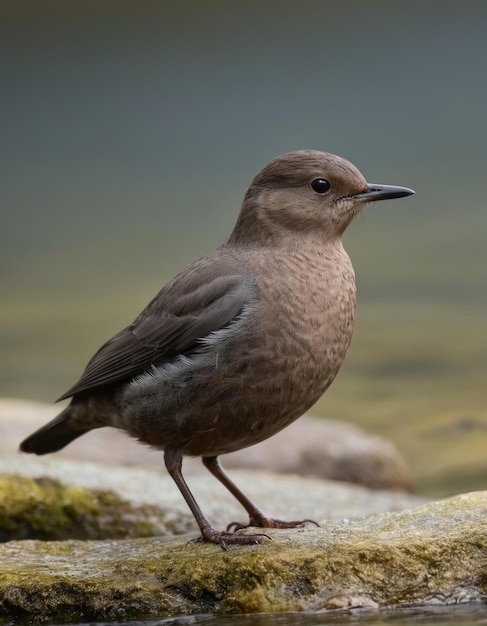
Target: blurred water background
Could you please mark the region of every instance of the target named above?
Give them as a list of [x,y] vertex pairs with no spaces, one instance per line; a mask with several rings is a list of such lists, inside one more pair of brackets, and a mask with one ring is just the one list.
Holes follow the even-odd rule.
[[292,3],[273,1],[59,1],[18,2],[0,4],[1,131],[0,150],[2,226],[0,230],[1,305],[0,310],[0,395],[51,401],[67,389],[102,342],[130,321],[165,282],[191,261],[223,242],[232,228],[246,187],[256,172],[278,153],[301,148],[323,149],[351,159],[371,182],[406,185],[416,189],[415,197],[368,206],[346,233],[345,244],[356,269],[359,301],[356,329],[348,359],[335,383],[313,412],[320,415],[348,420],[393,440],[413,467],[420,492],[439,495],[487,487],[487,246],[486,223],[487,3],[480,0],[328,1],[308,0]]

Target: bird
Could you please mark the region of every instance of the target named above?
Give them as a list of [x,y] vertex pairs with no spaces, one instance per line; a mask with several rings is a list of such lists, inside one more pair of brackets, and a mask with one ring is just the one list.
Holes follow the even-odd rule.
[[[163,451],[166,469],[176,484],[200,528],[200,540],[226,546],[259,544],[269,538],[264,532],[237,532],[250,527],[259,529],[300,527],[310,520],[285,521],[269,517],[249,499],[224,471],[218,456],[256,444],[274,435],[305,413],[330,386],[344,360],[352,338],[356,300],[355,273],[341,240],[345,229],[367,203],[409,196],[415,191],[401,186],[370,184],[353,164],[337,155],[315,150],[298,150],[275,157],[257,173],[246,192],[236,224],[227,241],[209,254],[195,261],[164,286],[133,322],[102,345],[89,361],[79,381],[58,399],[72,399],[60,414],[21,442],[20,451],[41,455],[59,450],[89,430],[107,426],[118,428],[148,446]],[[224,532],[211,527],[182,475],[182,461],[186,456],[201,457],[203,464],[229,491],[249,514],[249,524],[231,523]]]

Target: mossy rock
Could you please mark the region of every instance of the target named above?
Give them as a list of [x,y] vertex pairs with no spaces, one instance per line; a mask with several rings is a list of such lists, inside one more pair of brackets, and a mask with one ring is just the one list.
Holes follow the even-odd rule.
[[50,477],[31,478],[15,475],[0,475],[0,541],[35,538],[45,540],[119,538],[130,538],[174,534],[173,525],[161,509],[147,504],[136,506],[126,501],[110,490],[90,489],[78,486],[63,485],[57,480]]
[[317,610],[342,608],[463,602],[487,598],[487,492],[479,492],[421,506],[412,510],[378,515],[365,519],[290,530],[269,530],[272,540],[255,546],[230,546],[227,552],[215,545],[187,541],[192,537],[181,537],[107,541],[69,541],[61,542],[13,541],[0,546],[0,615],[86,621],[198,613],[242,613]]

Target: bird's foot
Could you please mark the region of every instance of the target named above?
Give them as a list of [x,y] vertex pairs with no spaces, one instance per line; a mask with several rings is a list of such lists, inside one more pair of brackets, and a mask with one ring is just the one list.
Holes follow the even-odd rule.
[[290,528],[302,528],[308,523],[314,524],[315,526],[319,526],[319,524],[313,520],[307,519],[304,520],[286,521],[270,518],[263,515],[261,516],[252,516],[248,525],[233,522],[227,526],[227,531],[231,531],[233,532],[251,527],[287,529]]
[[203,532],[201,536],[188,542],[187,545],[194,543],[205,542],[217,543],[223,550],[227,550],[227,545],[256,545],[261,543],[266,539],[271,540],[270,536],[263,534],[254,534],[250,535],[242,534],[237,534],[230,532],[217,531],[212,528],[207,528],[201,531]]

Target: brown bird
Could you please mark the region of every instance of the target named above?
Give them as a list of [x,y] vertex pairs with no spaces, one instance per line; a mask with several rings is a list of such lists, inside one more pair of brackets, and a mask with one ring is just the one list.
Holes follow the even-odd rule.
[[91,359],[79,381],[59,399],[72,398],[70,404],[57,417],[24,440],[19,447],[25,452],[43,454],[59,450],[83,433],[104,426],[116,427],[154,448],[163,450],[166,467],[193,513],[204,539],[221,545],[261,543],[265,534],[244,535],[227,531],[245,527],[233,523],[224,533],[211,528],[182,476],[182,456],[200,456],[206,468],[236,497],[250,515],[249,526],[264,528],[291,528],[304,522],[285,522],[267,517],[238,488],[224,472],[216,457],[260,442],[286,427],[313,405],[333,381],[345,357],[352,336],[355,306],[354,270],[340,240],[345,229],[367,202],[413,195],[409,188],[370,184],[352,164],[339,157],[318,151],[302,150],[284,154],[272,160],[255,177],[246,193],[235,228],[226,243],[210,254],[192,263],[160,291],[133,323],[105,343]]

